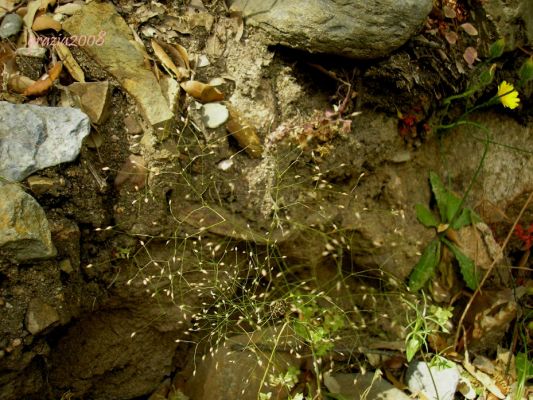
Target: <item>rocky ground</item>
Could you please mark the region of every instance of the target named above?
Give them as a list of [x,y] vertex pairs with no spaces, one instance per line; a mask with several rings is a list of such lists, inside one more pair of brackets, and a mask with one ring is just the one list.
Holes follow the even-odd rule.
[[[0,0],[0,62],[2,87],[0,117],[0,399],[328,399],[409,398],[409,393],[427,398],[527,398],[532,365],[532,287],[530,249],[533,242],[533,178],[532,83],[524,73],[532,56],[533,18],[529,0],[450,1],[308,2],[244,1],[195,0],[171,2]],[[435,259],[421,291],[415,290],[414,266]],[[520,101],[516,108],[506,107],[509,92],[496,94],[503,80],[515,85]],[[464,196],[465,224],[443,209]],[[439,242],[438,256],[428,256],[426,245]],[[421,218],[421,204],[432,214]],[[433,177],[444,181],[440,190]]]

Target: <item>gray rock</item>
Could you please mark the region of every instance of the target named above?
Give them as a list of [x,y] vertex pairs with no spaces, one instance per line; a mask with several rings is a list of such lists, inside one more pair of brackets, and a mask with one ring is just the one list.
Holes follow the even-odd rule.
[[44,212],[37,202],[31,196],[27,194],[16,184],[4,184],[0,182],[0,250],[17,261],[26,261],[36,259],[43,259],[55,256],[56,251],[51,239],[51,235],[46,217]]
[[455,364],[450,367],[442,367],[435,366],[429,367],[428,363],[424,362],[412,362],[408,369],[406,379],[409,389],[413,394],[422,393],[430,400],[453,400],[460,378],[460,373]]
[[0,26],[0,38],[5,39],[18,33],[22,26],[22,21],[21,17],[17,14],[13,13],[14,14],[9,14],[5,15]]
[[506,50],[511,51],[519,47],[533,44],[533,2],[530,0],[487,0],[482,3],[488,19],[494,24],[498,37],[506,39]]
[[63,23],[63,29],[71,35],[92,35],[102,39],[102,45],[87,46],[82,49],[94,60],[118,80],[126,91],[136,99],[146,119],[153,127],[158,128],[165,126],[174,116],[168,105],[157,80],[152,72],[145,67],[144,60],[148,57],[144,49],[137,45],[134,39],[129,26],[116,11],[112,4],[97,2],[93,2],[83,7],[81,12],[71,17]]
[[65,162],[73,161],[79,153],[83,140],[90,132],[89,118],[79,110],[72,108],[45,107],[25,104],[19,105],[6,102],[0,102],[0,176],[13,181],[20,181],[36,171]]
[[373,373],[364,374],[346,373],[337,373],[333,374],[325,374],[324,379],[325,385],[331,393],[344,396],[342,398],[349,400],[371,399],[376,400],[407,400],[411,398],[406,394],[378,376],[375,377]]
[[42,332],[49,327],[59,322],[59,314],[53,307],[36,298],[35,298],[30,301],[26,315],[25,324],[27,329],[31,334],[35,335]]
[[242,11],[249,24],[258,26],[272,36],[273,42],[313,52],[332,53],[355,58],[368,59],[384,56],[402,45],[418,31],[432,8],[432,0],[406,0],[402,1],[384,0],[379,2],[359,0],[296,0],[290,1],[266,0],[233,0],[232,8]]

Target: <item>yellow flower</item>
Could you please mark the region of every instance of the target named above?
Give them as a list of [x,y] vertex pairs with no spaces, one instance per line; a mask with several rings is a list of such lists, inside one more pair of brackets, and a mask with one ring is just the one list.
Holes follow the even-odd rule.
[[497,95],[499,98],[503,106],[508,108],[513,109],[517,107],[520,101],[518,95],[518,91],[515,90],[512,84],[507,83],[506,81],[502,81],[498,87]]

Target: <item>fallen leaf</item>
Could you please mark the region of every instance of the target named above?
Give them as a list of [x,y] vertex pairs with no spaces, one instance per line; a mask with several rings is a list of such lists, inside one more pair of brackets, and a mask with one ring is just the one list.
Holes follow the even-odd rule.
[[445,36],[446,40],[451,44],[455,44],[457,42],[458,36],[455,32],[451,31],[447,32],[446,31]]
[[73,15],[81,10],[83,6],[82,4],[74,3],[70,3],[62,5],[61,5],[55,8],[55,14]]
[[53,86],[54,81],[58,78],[61,72],[62,68],[62,62],[58,62],[51,68],[45,78],[37,81],[28,87],[26,89],[23,94],[27,96],[41,96],[47,93],[49,89]]
[[35,19],[32,25],[32,31],[41,31],[51,29],[57,32],[61,31],[62,27],[61,23],[55,20],[51,16],[44,14],[35,18]]
[[220,101],[224,100],[224,94],[214,87],[208,84],[203,83],[198,81],[187,81],[182,83],[181,82],[181,87],[190,95],[197,100],[203,103],[207,103],[216,101]]
[[445,5],[443,8],[443,10],[445,17],[452,19],[456,18],[457,14],[456,14],[455,10],[454,10],[450,7]]
[[171,74],[172,72],[179,80],[183,77],[181,72],[163,48],[156,40],[152,39],[151,43],[154,53],[161,63],[164,68]]
[[260,158],[263,151],[263,147],[257,134],[255,128],[244,119],[240,115],[235,108],[228,106],[229,114],[229,119],[226,125],[226,128],[237,141],[239,145],[243,148],[248,155],[254,158]]
[[9,75],[8,82],[8,89],[13,92],[21,94],[25,92],[27,88],[34,84],[35,81],[25,76],[17,74]]
[[41,0],[34,0],[29,3],[28,3],[26,15],[24,16],[23,20],[26,27],[31,28],[33,24],[35,16],[36,13],[41,5]]
[[469,66],[472,66],[477,58],[477,56],[478,54],[476,49],[472,47],[467,47],[464,52],[463,57]]
[[49,70],[48,75],[49,73],[49,78],[51,79],[52,83],[58,78],[62,70],[63,63],[62,62],[58,62]]
[[79,65],[72,55],[72,54],[67,46],[61,43],[57,43],[54,48],[59,57],[63,62],[66,68],[74,79],[79,82],[85,82],[84,72]]
[[464,24],[460,25],[462,29],[466,31],[465,32],[471,36],[475,36],[478,35],[478,31],[477,30],[472,24],[468,23],[462,23]]
[[50,4],[51,7],[52,6],[54,6],[56,2],[56,0],[41,0],[41,3],[39,7],[39,10],[46,10]]

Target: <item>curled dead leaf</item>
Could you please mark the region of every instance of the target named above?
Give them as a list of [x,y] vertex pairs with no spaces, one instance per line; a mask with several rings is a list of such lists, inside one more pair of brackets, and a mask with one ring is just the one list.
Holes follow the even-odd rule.
[[49,71],[48,73],[49,77],[52,81],[52,83],[57,79],[58,79],[60,74],[62,70],[63,64],[62,62],[57,62]]
[[[183,60],[179,51],[174,47],[168,44],[151,39],[151,43],[154,53],[161,63],[164,68],[170,73],[174,74],[178,80],[189,77],[189,72],[186,66],[189,63],[187,58],[187,63]],[[176,61],[179,66],[176,65]]]
[[478,32],[476,28],[470,23],[462,23],[464,24],[460,25],[461,27],[467,34],[471,36],[475,36],[478,35]]
[[21,94],[25,92],[26,89],[35,83],[35,81],[25,76],[17,74],[9,75],[8,82],[8,89],[13,92]]
[[54,81],[58,78],[62,70],[62,62],[58,62],[50,69],[47,75],[44,79],[40,79],[28,87],[27,86],[26,90],[22,93],[27,96],[41,96],[47,93],[49,89],[53,86]]
[[254,127],[248,123],[245,119],[240,116],[236,109],[228,105],[227,107],[229,112],[229,119],[226,124],[226,128],[237,141],[239,145],[243,148],[248,155],[254,158],[260,158],[263,151],[263,147]]
[[61,43],[57,43],[54,48],[59,57],[63,62],[66,68],[74,79],[79,82],[85,82],[84,72],[79,65],[72,55],[72,54],[67,46]]
[[181,83],[181,87],[191,96],[202,103],[206,103],[224,100],[224,94],[214,87],[208,84],[203,83],[198,81],[188,81]]
[[62,27],[61,23],[55,20],[50,16],[46,14],[42,14],[44,15],[37,16],[33,22],[32,27],[32,31],[41,31],[51,29],[57,32],[61,31]]

